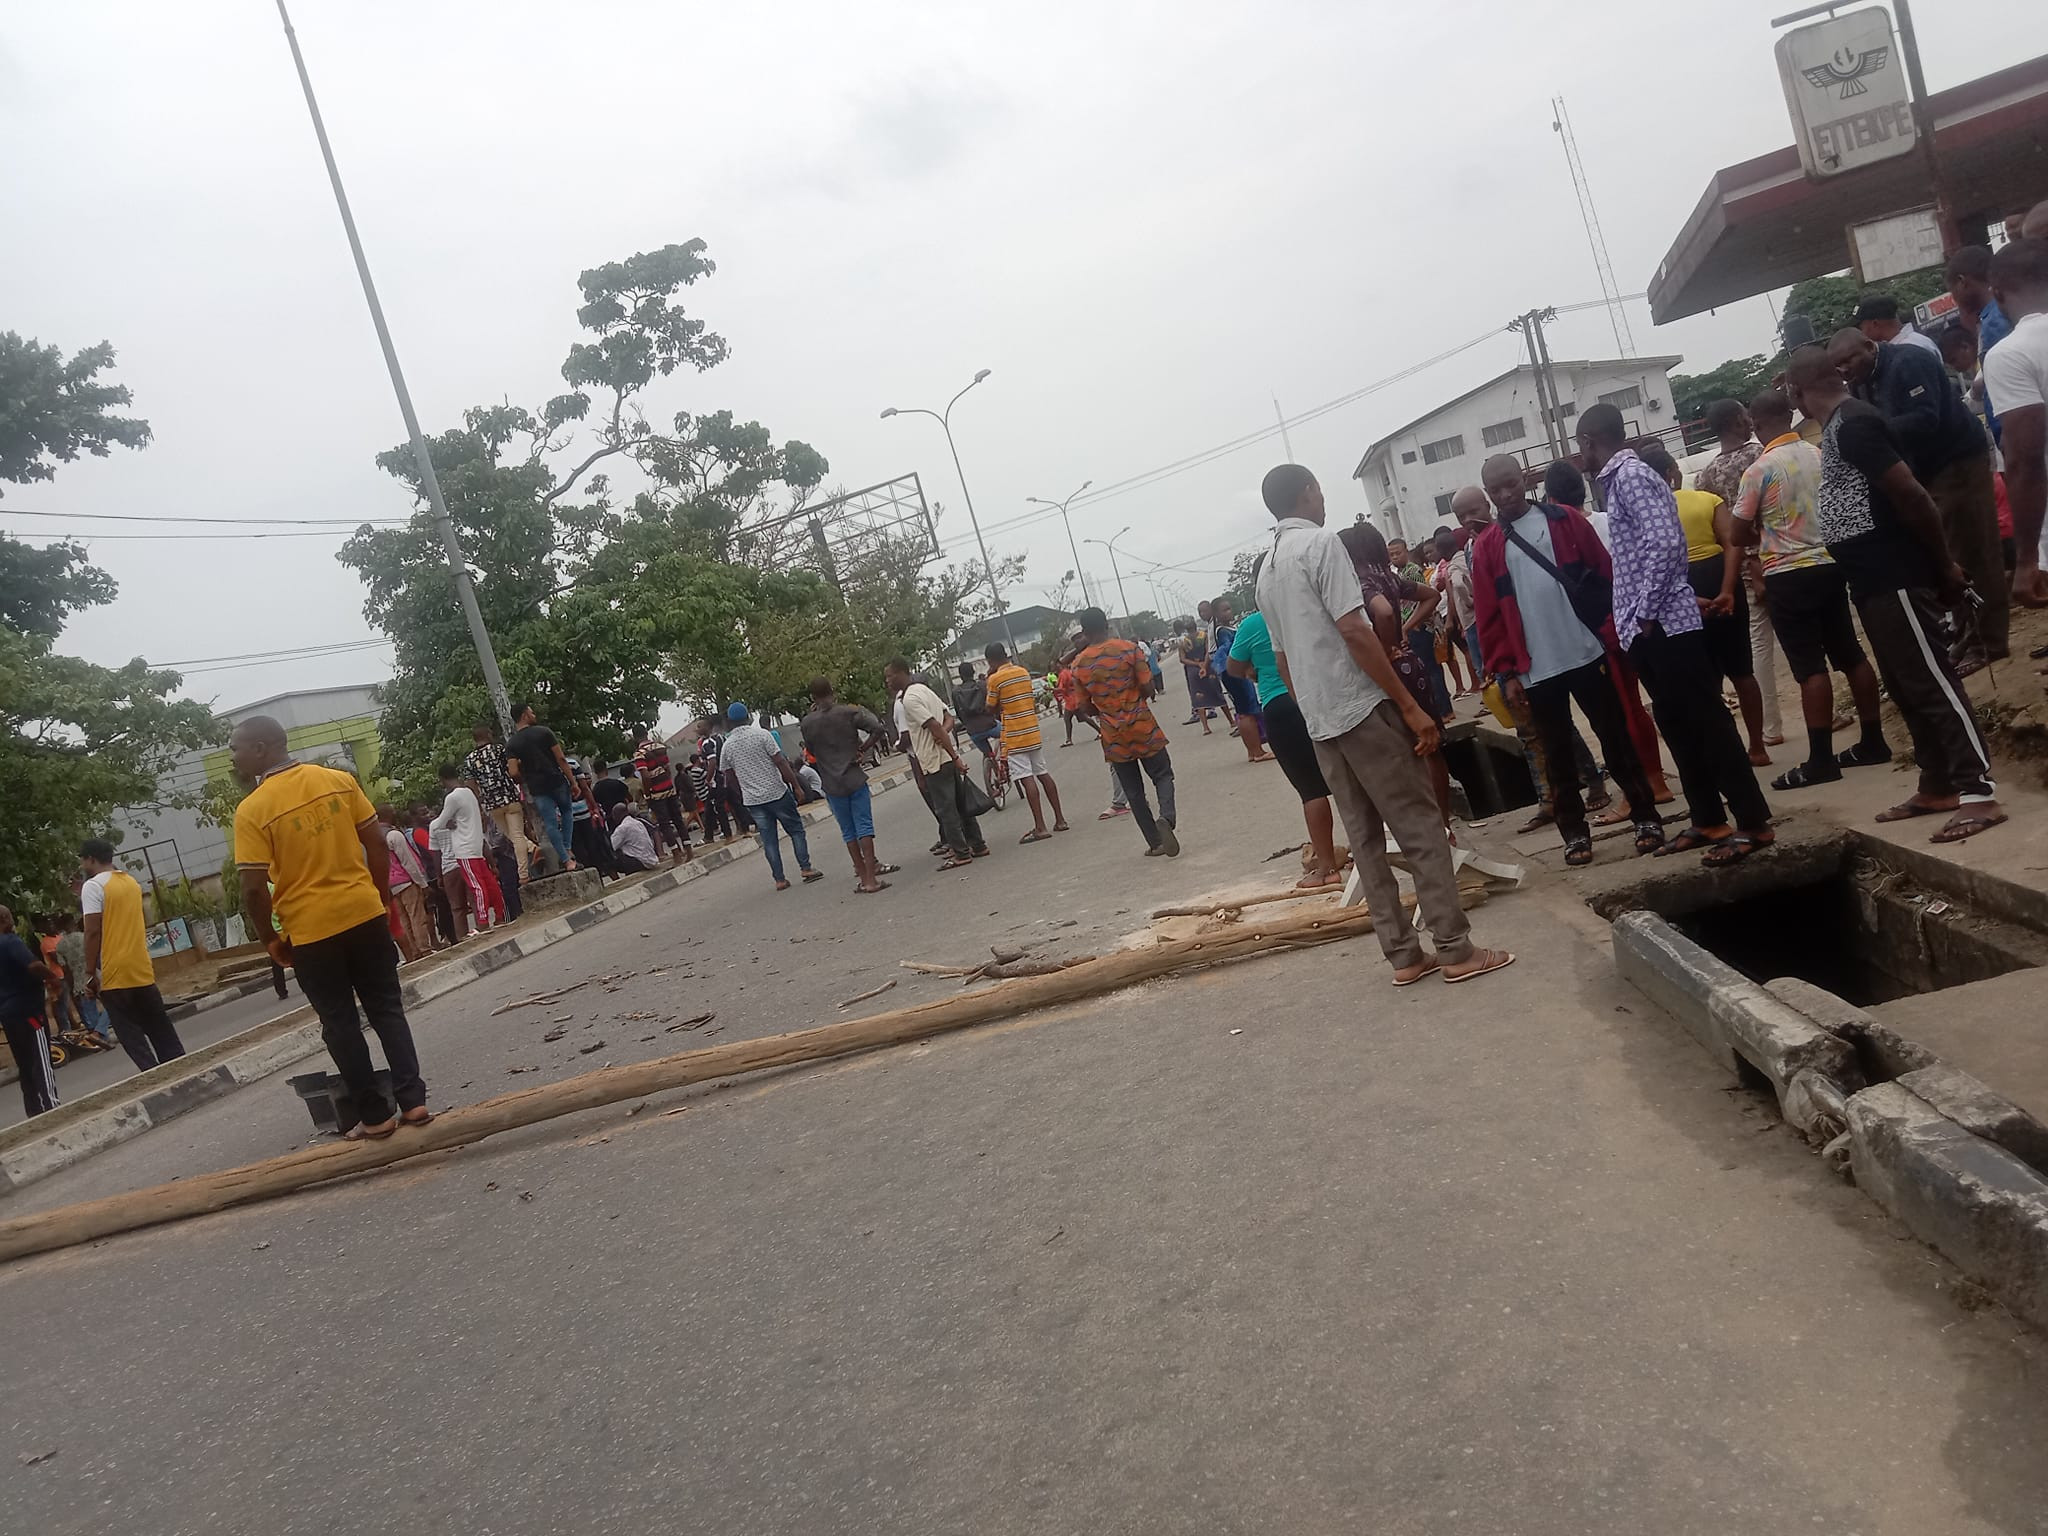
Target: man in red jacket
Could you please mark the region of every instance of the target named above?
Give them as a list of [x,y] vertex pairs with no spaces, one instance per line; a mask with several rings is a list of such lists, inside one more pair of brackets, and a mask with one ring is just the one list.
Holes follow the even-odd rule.
[[[1571,705],[1575,700],[1596,731],[1611,775],[1626,799],[1639,853],[1653,852],[1664,843],[1661,824],[1643,765],[1631,738],[1615,676],[1620,663],[1611,611],[1601,613],[1597,629],[1578,611],[1595,602],[1607,607],[1612,578],[1611,558],[1591,524],[1574,508],[1507,497],[1500,520],[1482,529],[1472,551],[1473,602],[1489,667],[1498,675],[1511,708],[1526,703],[1552,763],[1571,762]],[[1592,862],[1592,841],[1576,776],[1562,773],[1553,781],[1554,813],[1565,844],[1567,865],[1581,866]],[[1498,456],[1481,471],[1490,495],[1495,479],[1521,481],[1520,463]]]

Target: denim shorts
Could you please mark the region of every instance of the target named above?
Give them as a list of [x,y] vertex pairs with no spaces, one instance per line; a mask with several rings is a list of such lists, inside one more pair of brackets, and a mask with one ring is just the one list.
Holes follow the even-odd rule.
[[853,794],[842,796],[828,793],[825,798],[840,828],[843,841],[849,843],[874,836],[871,787],[863,783]]

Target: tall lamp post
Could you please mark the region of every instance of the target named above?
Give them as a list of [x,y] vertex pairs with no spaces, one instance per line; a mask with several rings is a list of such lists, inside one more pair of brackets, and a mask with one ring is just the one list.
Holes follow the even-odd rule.
[[456,592],[477,655],[487,691],[506,735],[512,730],[511,707],[492,644],[482,618],[458,535],[454,529],[393,343],[325,129],[294,28],[283,0],[277,0],[277,6],[350,248],[410,442],[415,464],[440,538]]
[[1068,505],[1093,484],[1091,480],[1085,482],[1065,500],[1057,502],[1035,497],[1025,497],[1027,503],[1057,508],[1061,516],[1070,542],[1070,551],[1074,556],[1076,574],[1082,586],[1084,603],[1093,602],[1068,515]]
[[1112,563],[1112,568],[1119,594],[1119,600],[1124,608],[1124,614],[1127,620],[1130,610],[1121,581],[1120,568],[1116,559],[1115,541],[1129,532],[1131,528],[1127,526],[1108,540],[1092,539],[1085,541],[1094,544],[1101,544],[1109,553]]
[[990,375],[991,370],[983,369],[948,402],[943,413],[921,408],[886,408],[879,414],[885,419],[904,414],[924,414],[941,421],[961,486],[963,496],[975,534],[1001,626],[1010,655],[1015,658],[1017,649],[1008,621],[1007,614],[964,476],[964,472],[950,430],[950,411],[960,398]]

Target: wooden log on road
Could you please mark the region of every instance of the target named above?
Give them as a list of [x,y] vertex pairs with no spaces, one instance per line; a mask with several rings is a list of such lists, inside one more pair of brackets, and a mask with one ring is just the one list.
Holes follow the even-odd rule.
[[[695,1049],[636,1064],[608,1067],[444,1113],[423,1128],[404,1127],[385,1141],[327,1143],[263,1161],[0,1222],[0,1262],[66,1247],[114,1234],[227,1209],[483,1140],[489,1136],[585,1110],[726,1077],[828,1060],[1008,1018],[1038,1008],[1068,1004],[1179,971],[1354,937],[1372,931],[1370,912],[1361,907],[1285,916],[1140,949],[1118,951],[1051,972],[858,1019],[757,1039]],[[1483,890],[1460,892],[1467,908],[1485,899]]]

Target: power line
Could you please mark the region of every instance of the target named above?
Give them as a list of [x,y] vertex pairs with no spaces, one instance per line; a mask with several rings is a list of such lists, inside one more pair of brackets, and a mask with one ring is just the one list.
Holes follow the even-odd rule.
[[0,507],[0,513],[11,516],[57,519],[65,521],[119,521],[176,524],[204,524],[246,527],[255,524],[275,524],[297,526],[328,526],[395,525],[410,522],[408,518],[376,517],[354,518],[309,518],[274,516],[259,516],[251,518],[208,517],[161,514],[97,514],[77,512],[60,512]]
[[82,543],[146,540],[163,541],[196,541],[238,539],[327,538],[348,535],[353,529],[330,528],[313,530],[279,530],[226,533],[132,533],[68,532],[35,535]]
[[165,669],[252,660],[283,659],[390,644],[389,639],[384,637],[366,637],[361,639],[343,642],[332,642],[280,649],[175,661],[153,662],[152,666]]

